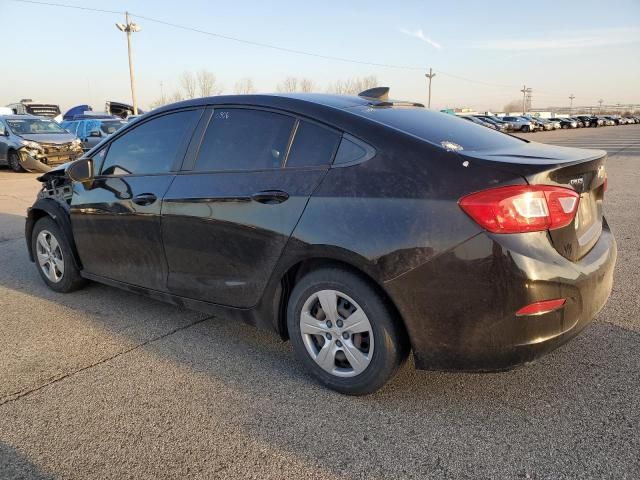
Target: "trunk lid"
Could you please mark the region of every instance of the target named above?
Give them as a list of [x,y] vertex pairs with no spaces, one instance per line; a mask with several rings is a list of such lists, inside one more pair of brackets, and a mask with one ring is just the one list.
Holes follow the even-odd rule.
[[577,261],[589,252],[601,235],[603,220],[603,203],[606,175],[605,166],[606,152],[601,150],[580,149],[565,147],[559,147],[529,142],[517,148],[488,151],[461,151],[461,156],[486,162],[492,167],[524,177],[530,185],[551,185],[569,188],[580,194],[578,209],[574,219],[567,227],[549,231],[550,240],[556,250],[568,260]]

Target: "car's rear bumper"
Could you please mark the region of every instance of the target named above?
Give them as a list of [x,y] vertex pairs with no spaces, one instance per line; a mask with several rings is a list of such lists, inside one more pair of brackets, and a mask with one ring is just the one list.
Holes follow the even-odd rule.
[[[605,222],[601,237],[589,253],[578,262],[570,262],[551,248],[546,232],[517,235],[493,235],[482,233],[427,263],[385,284],[386,288],[404,320],[410,337],[417,367],[423,369],[464,370],[488,371],[506,369],[531,361],[563,344],[590,323],[604,305],[611,291],[617,250],[614,238]],[[562,309],[536,316],[515,316],[518,309],[535,302],[565,297],[566,303]]]

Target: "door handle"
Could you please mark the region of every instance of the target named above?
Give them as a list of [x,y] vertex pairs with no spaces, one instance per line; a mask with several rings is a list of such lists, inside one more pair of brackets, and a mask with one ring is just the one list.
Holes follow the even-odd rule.
[[155,202],[157,199],[156,195],[155,195],[151,193],[145,193],[137,195],[133,198],[133,202],[138,205],[145,206],[149,205]]
[[251,197],[254,201],[265,204],[277,204],[281,203],[285,201],[289,198],[289,194],[283,191],[279,190],[266,190],[253,194]]

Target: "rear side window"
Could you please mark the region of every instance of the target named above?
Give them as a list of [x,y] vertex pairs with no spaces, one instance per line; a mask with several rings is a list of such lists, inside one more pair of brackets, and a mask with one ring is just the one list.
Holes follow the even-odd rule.
[[496,149],[521,146],[525,141],[473,123],[455,116],[418,107],[363,107],[349,109],[353,113],[412,135],[431,143],[443,147],[443,142],[460,146],[465,150],[477,150]]
[[364,146],[353,141],[346,137],[344,137],[341,142],[334,161],[334,165],[346,165],[359,162],[364,160],[368,153]]
[[110,144],[102,169],[102,175],[153,174],[166,173],[170,172],[179,155],[183,150],[187,141],[191,134],[197,120],[202,113],[198,109],[173,113],[154,118],[127,132]]
[[232,170],[257,170],[279,168],[282,164],[289,142],[294,121],[292,117],[285,115],[261,110],[241,109],[215,109],[213,116],[208,126],[198,154],[194,170],[199,171]]
[[340,141],[340,134],[320,126],[306,121],[301,121],[298,126],[292,146],[286,163],[286,167],[303,167],[329,165],[331,161]]

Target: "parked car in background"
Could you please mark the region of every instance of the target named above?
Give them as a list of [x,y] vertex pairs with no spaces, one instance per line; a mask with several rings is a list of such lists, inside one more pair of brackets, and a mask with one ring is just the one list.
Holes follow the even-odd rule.
[[577,121],[569,118],[567,117],[554,117],[548,120],[559,123],[562,129],[577,128]]
[[576,118],[578,118],[582,121],[586,128],[587,127],[596,127],[601,126],[603,125],[603,121],[596,116],[594,115],[580,115]]
[[23,99],[19,102],[7,105],[15,115],[33,115],[48,118],[54,118],[61,114],[59,106],[55,104],[48,104],[35,102],[30,99]]
[[615,120],[611,118],[608,116],[602,116],[598,117],[603,121],[604,126],[615,126],[616,124]]
[[476,115],[474,117],[479,120],[489,124],[495,127],[493,128],[502,132],[505,132],[509,130],[507,122],[500,122],[496,121],[491,117],[487,117]]
[[[134,110],[132,105],[120,102],[112,101],[107,101],[105,104],[105,112],[119,117],[126,120],[129,116],[134,114]],[[141,115],[145,113],[143,110],[138,108],[138,115]]]
[[496,130],[499,130],[499,127],[495,124],[476,117],[471,115],[459,115],[459,118],[469,121],[482,126]]
[[535,126],[533,122],[526,118],[518,116],[505,116],[501,119],[510,123],[515,131],[528,132],[535,131]]
[[105,138],[114,133],[128,123],[121,118],[110,115],[98,116],[100,115],[86,115],[78,120],[64,121],[61,124],[62,127],[74,134],[82,141],[82,150],[88,151]]
[[540,118],[536,118],[534,119],[533,119],[538,126],[540,130],[548,131],[554,129],[554,124],[547,119]]
[[584,122],[577,117],[573,117],[565,117],[571,120],[576,122],[577,128],[581,128],[585,127],[585,126]]
[[47,172],[54,166],[74,160],[82,154],[81,142],[76,137],[52,120],[29,115],[0,115],[0,164],[7,164],[14,172],[31,171]]
[[513,126],[508,122],[504,120],[499,117],[491,115],[476,115],[476,117],[482,119],[486,121],[492,122],[499,126],[502,126],[501,131],[509,131],[513,130]]
[[324,386],[349,394],[362,395],[377,390],[393,376],[412,350],[417,369],[498,370],[529,362],[566,342],[588,325],[605,304],[612,288],[616,243],[603,214],[606,152],[531,143],[413,103],[389,100],[387,88],[376,88],[355,96],[315,94],[244,95],[201,98],[161,107],[122,128],[78,161],[41,176],[42,189],[28,215],[25,232],[30,257],[46,285],[56,292],[71,292],[89,279],[181,305],[270,328],[291,342],[300,363]]

